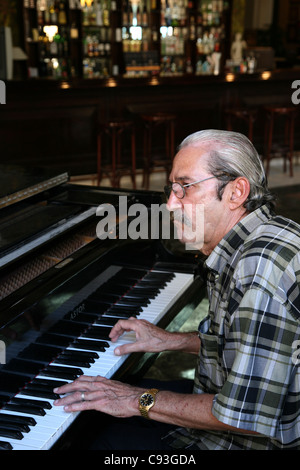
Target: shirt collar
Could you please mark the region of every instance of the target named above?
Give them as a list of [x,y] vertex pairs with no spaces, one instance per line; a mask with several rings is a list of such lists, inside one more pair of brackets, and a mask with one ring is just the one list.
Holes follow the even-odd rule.
[[221,273],[231,257],[245,241],[248,236],[260,225],[267,222],[272,216],[271,212],[267,205],[263,205],[263,206],[250,213],[234,226],[225,236],[214,249],[205,262],[205,266],[210,270],[216,273]]

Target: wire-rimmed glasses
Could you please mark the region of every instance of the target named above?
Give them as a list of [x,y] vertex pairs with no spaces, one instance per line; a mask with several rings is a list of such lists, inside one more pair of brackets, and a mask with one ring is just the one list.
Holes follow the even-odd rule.
[[212,176],[207,178],[197,181],[187,184],[182,185],[182,184],[178,182],[174,182],[164,187],[164,191],[168,199],[170,196],[172,191],[178,199],[182,199],[185,197],[186,193],[185,187],[186,188],[196,184],[209,180],[213,178],[216,178],[216,176]]

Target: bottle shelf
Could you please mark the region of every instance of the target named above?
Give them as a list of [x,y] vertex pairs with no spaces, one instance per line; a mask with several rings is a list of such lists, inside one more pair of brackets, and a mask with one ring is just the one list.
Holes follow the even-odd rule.
[[226,0],[92,0],[23,0],[25,42],[28,58],[29,75],[37,77],[62,78],[74,77],[93,78],[105,78],[122,74],[126,77],[135,77],[152,75],[175,76],[186,74],[219,74],[221,58],[225,59],[224,42],[229,33],[226,20],[230,6]]

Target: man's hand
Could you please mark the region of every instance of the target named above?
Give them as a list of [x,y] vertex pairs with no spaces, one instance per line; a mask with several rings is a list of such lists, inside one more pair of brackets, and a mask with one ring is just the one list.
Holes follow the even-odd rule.
[[134,352],[151,352],[156,353],[166,351],[180,351],[198,354],[200,345],[200,341],[197,332],[185,333],[181,333],[169,332],[162,329],[145,320],[141,320],[131,317],[127,320],[119,320],[112,329],[109,336],[112,342],[115,342],[123,333],[132,331],[135,332],[136,338],[135,342],[119,346],[115,350],[115,355],[122,355]]
[[64,406],[64,410],[68,412],[72,412],[88,410],[96,410],[118,417],[127,417],[139,415],[138,402],[138,397],[142,394],[143,389],[99,376],[94,377],[90,376],[81,376],[73,382],[54,389],[54,392],[62,395],[67,394],[67,395],[55,401],[53,405],[60,406]]
[[115,350],[115,355],[122,355],[134,352],[160,352],[168,349],[168,344],[172,343],[172,334],[160,328],[145,320],[141,320],[131,317],[127,320],[119,320],[112,329],[109,335],[112,342],[116,342],[123,333],[132,331],[135,332],[136,338],[136,342],[118,346]]

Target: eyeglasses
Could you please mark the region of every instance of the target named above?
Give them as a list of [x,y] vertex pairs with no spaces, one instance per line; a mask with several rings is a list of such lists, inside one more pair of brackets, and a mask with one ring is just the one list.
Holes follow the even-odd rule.
[[182,185],[182,184],[178,182],[174,182],[169,185],[164,187],[164,191],[168,199],[170,197],[171,193],[172,190],[178,199],[182,199],[185,197],[186,193],[185,187],[186,188],[196,184],[209,180],[213,178],[216,178],[216,176],[212,176],[201,180],[187,184]]

